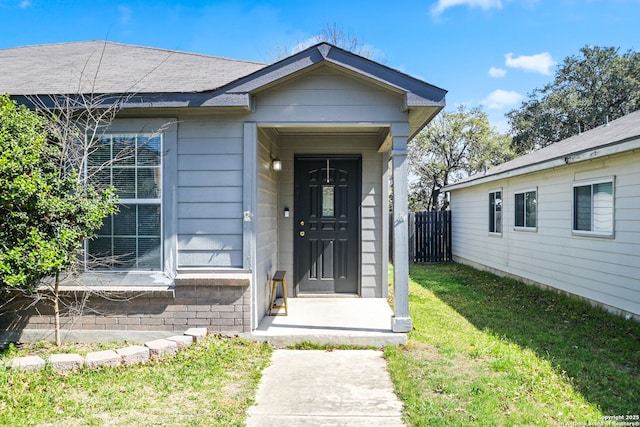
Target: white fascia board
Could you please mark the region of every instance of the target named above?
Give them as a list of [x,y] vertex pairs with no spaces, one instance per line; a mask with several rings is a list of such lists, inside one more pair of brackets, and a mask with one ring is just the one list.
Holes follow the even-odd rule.
[[457,184],[453,184],[445,187],[441,190],[448,192],[507,178],[524,175],[549,169],[560,167],[585,161],[591,160],[640,149],[640,138],[617,144],[600,147],[586,151],[577,153],[522,167],[505,171],[497,174],[479,177],[475,179]]

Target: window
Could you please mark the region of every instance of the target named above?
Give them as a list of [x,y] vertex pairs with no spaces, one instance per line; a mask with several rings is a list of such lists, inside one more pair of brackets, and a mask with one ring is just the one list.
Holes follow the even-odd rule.
[[515,193],[514,198],[515,210],[514,227],[523,228],[535,229],[537,226],[537,190],[531,190],[525,192]]
[[322,188],[323,193],[322,200],[322,217],[335,217],[335,210],[334,193],[335,187],[331,185],[323,185]]
[[582,232],[606,235],[611,236],[614,230],[614,209],[613,180],[609,181],[584,184],[575,184],[573,188],[573,231]]
[[96,238],[88,242],[87,251],[88,268],[99,269],[107,268],[133,270],[161,270],[162,256],[161,232],[162,224],[161,216],[162,198],[162,139],[159,135],[106,135],[102,137],[96,148],[89,156],[87,164],[87,178],[96,185],[103,186],[113,185],[119,198],[119,212],[106,219]]
[[501,191],[495,191],[489,193],[489,233],[502,233],[502,198]]

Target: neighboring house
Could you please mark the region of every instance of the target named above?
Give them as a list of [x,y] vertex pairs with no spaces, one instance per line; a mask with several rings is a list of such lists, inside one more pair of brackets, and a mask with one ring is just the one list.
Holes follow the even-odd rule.
[[[37,96],[42,102],[55,95],[84,93],[125,95],[126,103],[102,140],[101,148],[89,160],[89,168],[114,158],[121,149],[136,146],[136,159],[115,162],[99,178],[118,187],[121,206],[119,215],[108,219],[96,238],[87,244],[87,254],[118,256],[117,273],[96,275],[89,271],[82,278],[85,285],[107,289],[115,299],[94,297],[82,316],[74,320],[75,329],[180,330],[193,325],[223,332],[248,332],[256,327],[269,308],[269,280],[276,270],[287,270],[288,295],[348,294],[368,298],[387,298],[388,274],[388,235],[395,233],[395,316],[390,320],[394,331],[403,332],[412,328],[408,311],[407,200],[407,142],[443,109],[447,91],[324,42],[270,65],[153,48],[95,41],[0,49],[0,91],[27,105]],[[2,329],[51,328],[51,318],[28,311],[0,317]],[[388,230],[389,179],[395,183],[393,198],[394,216],[393,230]],[[272,167],[277,158],[282,170]]]
[[454,260],[503,275],[512,276],[534,284],[540,284],[581,297],[618,314],[640,317],[640,110],[602,126],[556,143],[448,186],[444,190],[450,192],[453,221],[453,252]]

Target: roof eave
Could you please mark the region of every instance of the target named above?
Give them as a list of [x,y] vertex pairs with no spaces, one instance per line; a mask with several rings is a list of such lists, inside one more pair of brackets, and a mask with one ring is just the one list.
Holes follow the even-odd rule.
[[490,175],[482,175],[459,183],[455,183],[442,188],[443,191],[448,192],[470,187],[499,180],[528,174],[541,171],[605,157],[635,150],[640,150],[640,137],[636,137],[631,138],[586,150],[576,152],[544,161],[539,163],[527,165]]
[[[108,108],[118,103],[121,109],[144,108],[176,108],[199,107],[212,107],[235,108],[250,111],[253,105],[250,94],[246,93],[219,93],[211,92],[181,93],[171,92],[169,93],[154,93],[120,94],[116,93],[83,95],[72,94],[64,95],[52,95],[48,94],[34,95],[15,95],[10,97],[30,108],[41,108],[54,109],[64,105],[70,106],[77,105],[77,109],[86,108],[88,102],[93,109]],[[73,102],[63,102],[67,99]]]

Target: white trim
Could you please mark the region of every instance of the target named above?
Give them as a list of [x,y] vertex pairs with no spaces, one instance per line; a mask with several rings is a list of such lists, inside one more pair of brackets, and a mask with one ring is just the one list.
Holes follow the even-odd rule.
[[448,192],[506,178],[510,178],[554,168],[605,157],[630,151],[640,149],[640,138],[634,140],[616,143],[608,146],[594,148],[587,151],[571,153],[563,156],[543,161],[535,164],[507,170],[495,174],[483,176],[464,182],[452,184],[443,188],[443,191]]
[[[603,177],[573,181],[571,194],[572,198],[572,208],[571,235],[578,237],[587,237],[611,239],[615,239],[615,204],[616,196],[615,198],[616,179],[615,174]],[[591,195],[593,196],[593,186],[599,184],[605,184],[607,183],[611,183],[612,194],[611,219],[612,223],[610,232],[603,232],[588,230],[575,230],[575,214],[576,210],[575,201],[575,187],[591,187]],[[591,211],[590,216],[592,230],[594,226],[594,211],[593,198],[591,200]]]
[[[87,272],[82,274],[127,274],[132,273],[142,280],[144,276],[155,282],[155,278],[162,275],[170,280],[176,275],[177,251],[177,238],[176,234],[177,220],[173,212],[176,198],[175,191],[177,156],[177,119],[172,117],[165,117],[143,118],[137,117],[115,119],[106,130],[105,134],[114,135],[135,135],[148,134],[160,136],[162,145],[161,156],[161,180],[162,184],[161,191],[161,233],[160,238],[162,262],[158,271],[152,270],[121,270],[115,271],[103,270]],[[122,288],[129,288],[132,284],[125,284]],[[88,245],[85,240],[85,253]]]
[[[539,205],[538,188],[536,187],[530,187],[518,190],[512,191],[514,199],[513,201],[514,211],[514,225],[513,227],[514,231],[534,232],[538,232],[538,226],[539,222],[538,217],[538,203]],[[516,207],[516,195],[529,193],[531,192],[535,192],[536,208],[536,223],[535,227],[523,226],[519,226],[515,225],[516,223],[515,211]],[[526,201],[525,201],[524,219],[526,225]]]
[[[487,225],[489,225],[489,230],[488,232],[489,236],[502,237],[504,228],[504,192],[502,187],[494,188],[489,190],[487,194],[489,195],[499,192],[501,193],[500,200],[500,208],[501,206],[500,212],[501,216],[500,227],[500,231],[491,231],[490,228],[492,224],[488,221],[487,220]],[[494,218],[493,225],[495,229],[495,205],[493,211]],[[495,203],[495,195],[494,197],[494,205]],[[492,217],[489,216],[488,220]],[[488,207],[491,208],[491,206]]]

